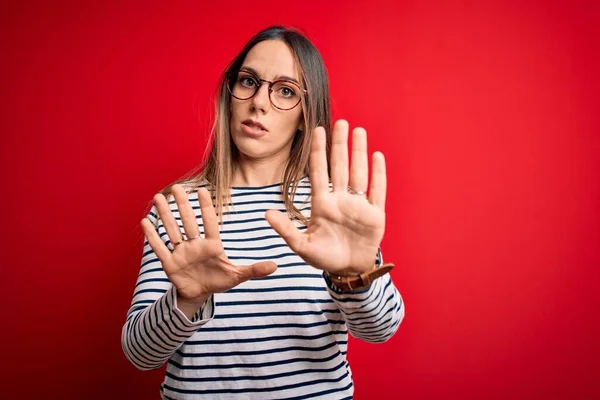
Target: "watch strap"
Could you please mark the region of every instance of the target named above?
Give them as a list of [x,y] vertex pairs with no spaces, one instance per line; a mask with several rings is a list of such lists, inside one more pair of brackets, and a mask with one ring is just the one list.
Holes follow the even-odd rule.
[[385,263],[378,267],[376,266],[372,269],[358,275],[348,276],[339,276],[326,272],[328,277],[336,287],[345,292],[350,292],[367,287],[376,279],[390,272],[394,267],[394,263]]

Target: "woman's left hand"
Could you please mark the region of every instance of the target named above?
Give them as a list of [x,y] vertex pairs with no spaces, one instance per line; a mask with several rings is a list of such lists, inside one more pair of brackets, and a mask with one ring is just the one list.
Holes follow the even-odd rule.
[[368,182],[368,163],[366,131],[362,128],[354,128],[352,138],[352,155],[350,177],[348,171],[348,138],[349,124],[343,120],[337,120],[333,129],[331,161],[331,180],[334,188],[330,192],[327,163],[325,130],[318,126],[313,132],[309,164],[310,168],[311,196],[311,217],[304,233],[299,230],[285,213],[270,209],[266,215],[268,221],[278,234],[282,236],[292,250],[310,265],[333,274],[345,276],[359,274],[373,268],[380,243],[384,235],[385,223],[386,175],[384,155],[379,152],[373,153],[371,178],[368,199],[366,194]]

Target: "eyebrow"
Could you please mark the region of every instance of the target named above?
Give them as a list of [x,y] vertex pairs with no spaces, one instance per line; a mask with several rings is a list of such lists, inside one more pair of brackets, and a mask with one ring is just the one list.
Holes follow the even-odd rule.
[[[299,86],[301,86],[299,82],[294,78],[287,76],[283,75],[279,75],[273,80],[285,80],[290,81],[295,83]],[[252,68],[247,66],[240,67],[240,71],[244,70],[250,72],[258,77],[260,77],[258,73],[255,69]]]

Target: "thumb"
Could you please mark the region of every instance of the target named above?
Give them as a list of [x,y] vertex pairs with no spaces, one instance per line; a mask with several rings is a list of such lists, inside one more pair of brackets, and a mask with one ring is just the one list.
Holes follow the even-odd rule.
[[242,269],[243,275],[246,280],[254,278],[259,278],[264,277],[271,274],[277,270],[277,264],[271,261],[264,261],[245,266]]
[[303,239],[303,235],[293,223],[286,214],[276,210],[268,210],[265,217],[274,230],[282,237],[293,251],[297,254]]

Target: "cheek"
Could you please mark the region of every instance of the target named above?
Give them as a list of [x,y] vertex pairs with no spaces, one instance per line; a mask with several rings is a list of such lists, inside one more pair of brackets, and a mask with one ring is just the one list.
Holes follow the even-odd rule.
[[298,126],[298,118],[295,116],[285,116],[285,117],[281,119],[280,125],[283,132],[287,132],[289,134],[295,134],[296,131]]
[[286,127],[287,126],[297,127],[302,121],[303,123],[303,118],[302,110],[294,110],[292,111],[288,111],[286,115],[284,115]]
[[230,117],[234,117],[235,116],[239,113],[241,105],[239,102],[234,99],[231,102],[230,100],[229,107]]
[[302,111],[300,111],[297,115],[295,119],[295,124],[296,128],[299,128],[303,126],[304,124],[304,117]]
[[242,115],[244,115],[240,112],[240,108],[239,105],[231,105],[230,108],[230,114],[229,116],[230,126],[234,126],[235,125],[242,120],[243,120]]

